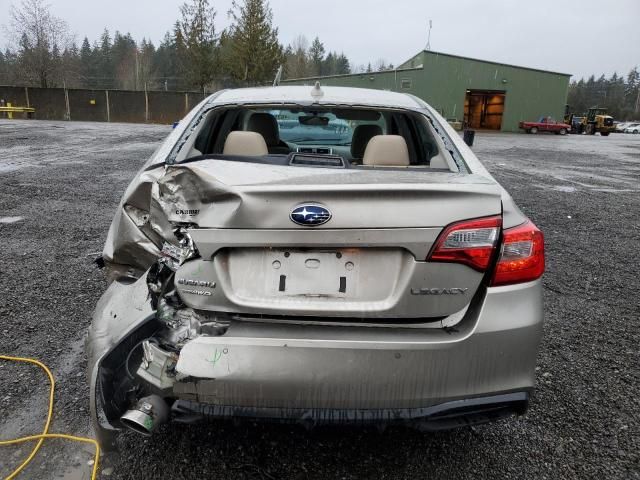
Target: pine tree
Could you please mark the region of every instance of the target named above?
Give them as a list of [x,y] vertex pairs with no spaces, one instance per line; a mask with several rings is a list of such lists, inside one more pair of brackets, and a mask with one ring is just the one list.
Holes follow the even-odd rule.
[[103,88],[114,88],[115,72],[112,57],[112,41],[108,30],[105,28],[100,38],[99,48],[96,53],[97,72],[99,79],[99,85]]
[[325,47],[317,36],[313,41],[311,46],[309,50],[309,59],[311,74],[313,76],[319,76],[323,75],[323,63],[325,55]]
[[628,118],[636,119],[640,113],[640,73],[637,66],[628,73],[625,88],[625,105],[627,109]]
[[351,73],[351,69],[349,60],[348,59],[343,52],[338,57],[336,61],[336,73],[339,74],[347,74]]
[[285,74],[286,78],[302,78],[310,75],[310,68],[307,53],[309,44],[305,36],[299,35],[294,40],[291,45],[288,46],[285,52]]
[[176,39],[168,33],[167,33],[156,51],[154,56],[153,69],[160,83],[160,88],[168,90],[180,90],[185,88],[182,77],[176,44]]
[[272,80],[278,68],[284,61],[283,49],[278,40],[278,29],[273,26],[273,16],[269,4],[264,0],[241,0],[241,4],[234,0],[230,14],[234,22],[230,29],[228,38],[232,45],[224,61],[233,78],[248,85],[258,85]]
[[137,53],[138,53],[138,57],[139,79],[143,89],[147,90],[152,86],[153,64],[153,60],[155,52],[155,47],[152,42],[148,41],[144,38],[143,38]]
[[94,51],[91,46],[87,37],[85,37],[80,50],[80,76],[85,87],[90,88],[95,88],[97,85],[97,67],[95,59]]
[[207,0],[191,0],[190,3],[184,3],[180,8],[182,19],[175,24],[174,37],[179,56],[183,59],[182,65],[189,83],[197,86],[203,93],[208,84],[214,79],[217,69],[217,38],[215,33],[214,20],[216,13]]
[[322,62],[322,74],[325,75],[333,75],[335,72],[335,58],[333,52],[329,52],[326,56],[324,60]]
[[111,52],[115,81],[114,79],[115,88],[122,89],[137,90],[142,88],[139,78],[139,65],[137,59],[137,46],[135,41],[129,33],[123,35],[119,31],[115,31]]

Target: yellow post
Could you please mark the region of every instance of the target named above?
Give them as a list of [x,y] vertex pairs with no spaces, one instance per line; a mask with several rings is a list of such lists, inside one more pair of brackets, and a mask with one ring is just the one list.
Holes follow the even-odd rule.
[[[13,114],[10,110],[9,112],[7,112],[8,117],[6,118],[11,119],[13,118]],[[7,103],[7,107],[12,107],[12,104],[11,103]]]

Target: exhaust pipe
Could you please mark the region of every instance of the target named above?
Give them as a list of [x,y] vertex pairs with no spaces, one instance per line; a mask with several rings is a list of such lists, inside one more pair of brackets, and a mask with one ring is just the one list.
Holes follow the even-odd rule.
[[169,409],[165,401],[157,395],[151,395],[139,399],[134,409],[129,410],[123,414],[120,420],[124,426],[142,435],[149,436],[155,431],[158,426],[168,421],[169,415]]

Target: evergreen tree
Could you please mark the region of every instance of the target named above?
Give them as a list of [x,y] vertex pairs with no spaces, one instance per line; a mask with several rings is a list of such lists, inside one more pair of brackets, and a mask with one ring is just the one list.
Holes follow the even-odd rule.
[[115,88],[114,79],[115,75],[112,54],[112,41],[108,30],[105,28],[100,38],[99,49],[95,52],[95,56],[97,69],[97,75],[99,78],[98,84],[102,88]]
[[348,59],[343,52],[337,57],[336,64],[336,74],[347,74],[351,73],[351,70],[350,63]]
[[155,53],[153,64],[153,70],[161,89],[170,90],[180,90],[186,88],[181,77],[180,64],[177,51],[176,43],[176,39],[168,33],[167,33]]
[[325,48],[323,44],[317,36],[313,41],[308,53],[309,59],[311,76],[318,76],[323,75],[323,63],[325,55]]
[[82,80],[85,87],[92,88],[97,88],[97,73],[98,73],[94,51],[91,46],[87,37],[85,37],[80,50],[80,77]]
[[190,3],[184,3],[180,9],[182,19],[175,24],[174,37],[179,56],[183,59],[182,64],[189,82],[204,92],[205,88],[214,78],[217,72],[217,40],[215,32],[214,21],[216,13],[207,0],[191,0]]
[[334,75],[336,71],[337,64],[336,63],[336,57],[333,52],[329,52],[325,58],[322,62],[322,69],[323,75]]
[[225,63],[233,78],[248,85],[258,85],[273,80],[275,73],[284,60],[283,49],[278,40],[278,29],[273,26],[273,16],[269,4],[264,0],[241,0],[241,3],[234,0],[230,14],[234,22],[230,29],[228,39],[231,43],[231,47],[225,57]]
[[587,80],[581,79],[571,82],[568,93],[568,102],[571,112],[578,114],[583,114],[590,108],[596,106],[606,108],[609,114],[619,121],[636,119],[640,114],[640,108],[638,94],[638,85],[640,77],[636,67],[627,75],[626,80],[615,72],[608,80],[603,74],[597,79],[592,75]]
[[10,67],[9,60],[6,54],[0,51],[0,84],[10,84],[10,77],[9,73]]
[[299,35],[294,40],[291,45],[288,46],[285,52],[285,76],[288,78],[303,78],[311,75],[309,61],[307,53],[309,46],[308,41],[305,36]]
[[113,66],[114,84],[115,88],[121,89],[138,90],[142,89],[143,85],[140,79],[140,69],[138,59],[138,55],[136,42],[129,33],[123,35],[119,31],[115,31],[114,38],[111,50],[111,59]]
[[60,80],[63,86],[70,88],[79,88],[83,86],[83,84],[80,78],[81,71],[80,54],[78,48],[74,41],[71,46],[65,49],[62,55],[61,66],[62,71]]
[[139,79],[142,86],[146,91],[152,86],[153,64],[155,51],[155,47],[152,42],[148,41],[144,38],[143,38],[138,51],[138,57]]

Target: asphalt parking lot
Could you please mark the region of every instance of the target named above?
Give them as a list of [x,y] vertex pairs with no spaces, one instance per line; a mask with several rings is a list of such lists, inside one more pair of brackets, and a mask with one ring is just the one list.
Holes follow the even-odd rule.
[[[258,424],[165,427],[150,440],[127,433],[120,443],[121,455],[105,458],[102,478],[132,479],[223,478],[267,479],[435,478],[640,478],[640,321],[639,269],[640,235],[640,135],[570,136],[478,133],[474,151],[545,234],[548,266],[544,281],[546,321],[537,370],[537,390],[527,416],[484,426],[430,434],[401,429],[375,430],[324,428],[308,432],[298,427]],[[101,250],[113,213],[129,180],[170,129],[166,126],[0,120],[0,354],[36,357],[51,366],[58,382],[52,431],[88,434],[88,389],[85,383],[83,340],[93,308],[106,283],[91,261]],[[32,367],[0,363],[0,439],[39,432],[45,417],[46,379]],[[22,478],[88,478],[90,449],[52,440]],[[28,454],[28,446],[0,449],[0,478]]]

